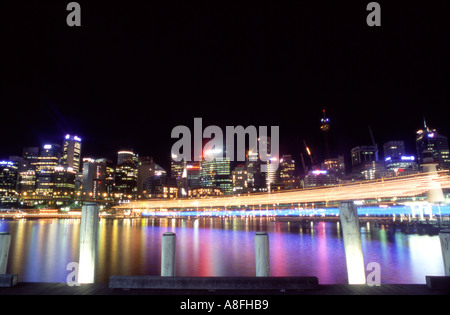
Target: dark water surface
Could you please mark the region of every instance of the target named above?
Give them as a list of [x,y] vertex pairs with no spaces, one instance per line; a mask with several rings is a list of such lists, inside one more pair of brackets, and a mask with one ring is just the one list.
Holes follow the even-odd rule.
[[[175,232],[177,236],[176,271],[177,276],[254,276],[254,237],[256,230],[269,232],[271,276],[317,276],[321,284],[348,283],[342,235],[339,229],[339,223],[327,222],[306,223],[294,222],[278,222],[263,218],[211,218],[187,219],[144,218],[140,219],[101,219],[99,224],[98,239],[96,282],[108,282],[110,275],[160,275],[160,253],[161,237],[164,232]],[[73,261],[78,261],[78,243],[80,219],[62,219],[42,220],[0,220],[0,231],[11,232],[12,239],[7,272],[19,274],[19,281],[30,282],[65,282],[68,274],[67,265]],[[384,227],[376,227],[372,224],[365,224],[361,227],[362,245],[365,263],[378,262],[381,268],[381,283],[425,283],[425,275],[444,275],[439,236],[407,234]]]

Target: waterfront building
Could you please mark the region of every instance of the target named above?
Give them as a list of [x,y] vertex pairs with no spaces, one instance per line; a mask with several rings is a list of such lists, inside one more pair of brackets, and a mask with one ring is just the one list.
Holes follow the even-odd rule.
[[400,160],[402,156],[406,155],[405,150],[405,146],[404,141],[400,141],[396,140],[397,141],[389,141],[385,143],[384,143],[383,147],[384,151],[384,156],[385,158],[389,157],[393,160]]
[[178,189],[177,182],[175,178],[165,175],[161,175],[157,175],[147,178],[144,183],[143,188],[143,196],[146,198],[178,198]]
[[277,184],[279,185],[281,189],[293,189],[298,187],[298,180],[295,174],[296,168],[295,161],[291,155],[283,155],[280,160],[279,168],[278,172],[279,172],[278,180]]
[[[200,183],[201,187],[216,188],[220,188],[225,195],[232,194],[233,190],[233,185],[231,176],[230,163],[230,159],[226,157],[219,156],[212,159],[205,159],[201,161],[200,168],[201,166],[200,175]],[[204,155],[207,156],[210,152],[205,152]]]
[[64,139],[63,144],[63,149],[61,161],[61,165],[65,167],[70,167],[76,173],[80,171],[81,146],[81,138],[73,135],[67,134]]
[[18,200],[17,184],[18,172],[18,168],[17,164],[12,161],[8,161],[0,161],[0,205],[5,206],[11,206],[15,204]]
[[195,189],[200,187],[201,185],[200,181],[201,175],[201,171],[200,162],[198,161],[190,161],[192,162],[187,162],[185,167],[186,175],[186,187],[189,189]]
[[437,170],[450,170],[450,154],[448,142],[448,138],[445,136],[439,134],[436,129],[432,129],[427,126],[424,121],[424,129],[418,130],[416,134],[416,144],[418,163],[421,167],[424,163],[424,152],[428,152],[436,163],[438,163]]
[[338,158],[334,158],[326,159],[322,164],[320,169],[327,170],[329,174],[334,174],[338,180],[342,180],[345,179],[346,173],[345,163],[343,154],[337,157]]
[[235,194],[239,194],[246,193],[248,190],[248,181],[247,170],[246,170],[244,165],[237,165],[234,169],[232,173],[233,193]]
[[36,194],[44,199],[49,200],[53,194],[54,176],[55,169],[58,165],[61,157],[60,150],[60,146],[56,144],[45,144],[41,149],[40,153],[37,160],[36,167]]
[[74,199],[75,185],[75,180],[76,172],[71,167],[57,166],[55,169],[53,176],[53,190],[52,195],[53,201],[56,206],[64,205],[68,205]]
[[330,173],[326,170],[323,170],[318,169],[307,172],[309,173],[304,177],[304,187],[306,188],[324,186],[336,185],[337,183],[337,178],[334,174]]
[[149,178],[154,176],[155,174],[155,163],[152,157],[146,156],[144,157],[140,157],[139,160],[138,164],[137,181],[137,193],[139,198],[143,197],[144,186],[144,182]]

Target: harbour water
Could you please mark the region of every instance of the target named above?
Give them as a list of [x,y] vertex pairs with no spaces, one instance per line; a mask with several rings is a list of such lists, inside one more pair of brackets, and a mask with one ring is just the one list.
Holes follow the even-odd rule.
[[[148,217],[131,219],[101,219],[99,223],[96,270],[96,282],[108,282],[110,275],[160,275],[160,253],[161,237],[164,232],[175,232],[177,236],[176,255],[176,276],[255,276],[254,249],[254,236],[257,231],[266,231],[269,235],[271,276],[317,276],[320,284],[347,284],[347,275],[342,235],[339,226],[339,222],[319,222],[279,221],[268,218],[215,217],[211,218],[163,218]],[[67,264],[78,261],[79,219],[51,219],[25,220],[0,220],[0,232],[9,232],[12,237],[7,273],[19,274],[19,282],[65,282],[71,270],[67,270]],[[444,272],[439,237],[435,235],[420,234],[405,234],[386,225],[377,226],[372,223],[366,223],[361,226],[362,246],[365,264],[376,261],[381,266],[381,284],[424,284],[426,275],[443,276]]]

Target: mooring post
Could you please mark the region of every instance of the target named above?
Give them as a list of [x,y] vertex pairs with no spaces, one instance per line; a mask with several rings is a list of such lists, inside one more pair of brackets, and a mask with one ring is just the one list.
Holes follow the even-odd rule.
[[440,231],[439,235],[442,252],[443,259],[445,271],[445,276],[450,276],[450,229],[445,229]]
[[270,265],[269,244],[269,240],[267,232],[257,232],[255,236],[255,254],[256,276],[259,277],[270,277]]
[[82,208],[79,242],[79,258],[78,281],[80,283],[94,283],[95,273],[96,250],[99,215],[99,208],[96,202],[85,202]]
[[8,259],[11,240],[11,236],[10,233],[6,232],[0,232],[0,274],[6,274],[7,265]]
[[340,219],[342,226],[343,237],[346,261],[348,280],[349,284],[366,284],[365,270],[361,242],[359,219],[358,217],[357,208],[353,201],[347,201],[345,202],[341,202],[339,208]]
[[175,276],[176,258],[176,234],[172,232],[165,232],[163,235],[161,245],[161,276]]

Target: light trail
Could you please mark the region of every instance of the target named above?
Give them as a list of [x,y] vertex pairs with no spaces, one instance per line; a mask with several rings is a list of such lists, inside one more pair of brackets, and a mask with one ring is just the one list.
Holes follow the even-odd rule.
[[117,206],[114,208],[149,210],[182,209],[203,209],[243,207],[261,207],[265,206],[328,202],[335,202],[347,200],[362,200],[369,199],[374,200],[392,198],[412,197],[424,195],[432,187],[436,187],[436,183],[441,185],[442,189],[450,188],[450,177],[447,171],[437,173],[423,173],[395,178],[372,181],[363,181],[350,184],[334,186],[328,186],[312,189],[304,189],[258,194],[204,198],[180,199],[155,199],[135,201]]

